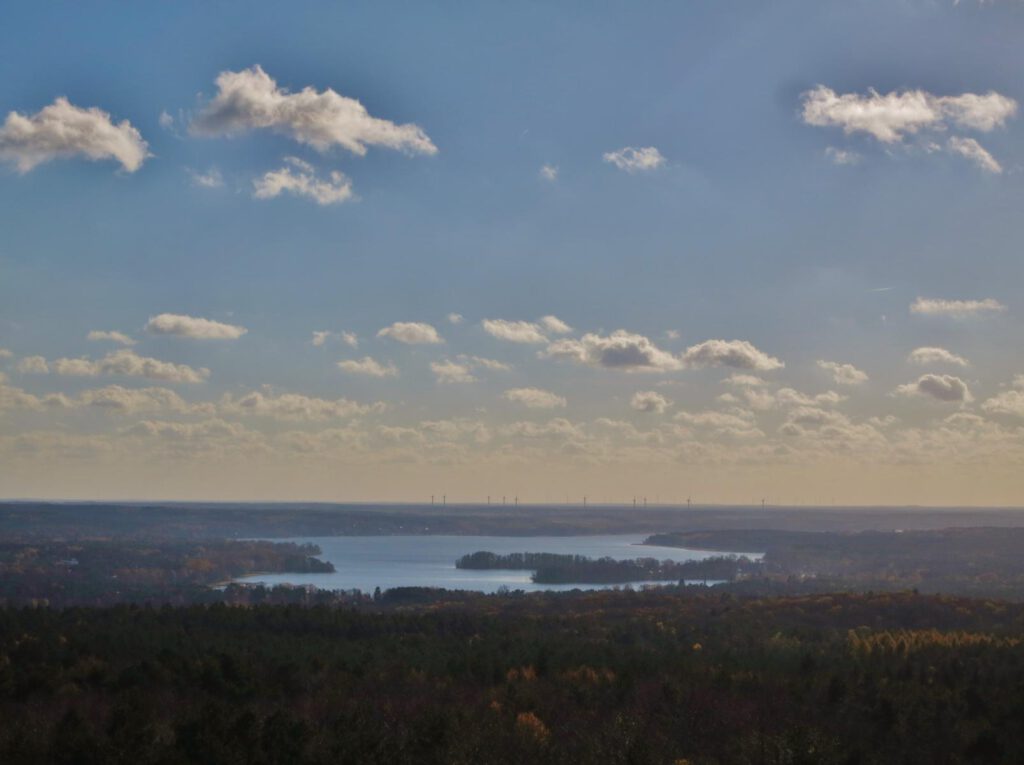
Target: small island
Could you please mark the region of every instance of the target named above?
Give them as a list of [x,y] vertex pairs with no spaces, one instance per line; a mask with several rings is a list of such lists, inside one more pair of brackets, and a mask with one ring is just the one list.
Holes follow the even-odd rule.
[[747,557],[719,556],[684,562],[646,558],[619,560],[608,557],[596,559],[578,555],[543,553],[516,553],[501,555],[486,551],[480,551],[460,557],[455,563],[456,568],[475,570],[532,570],[531,581],[541,584],[621,584],[645,581],[732,581],[755,570],[758,564]]

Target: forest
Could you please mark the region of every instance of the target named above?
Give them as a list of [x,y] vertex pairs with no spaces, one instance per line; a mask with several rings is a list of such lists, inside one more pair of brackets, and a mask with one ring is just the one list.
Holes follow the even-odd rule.
[[923,592],[955,594],[1024,600],[1024,528],[953,527],[941,529],[871,530],[852,532],[828,532],[764,529],[705,530],[654,535],[645,540],[647,544],[715,550],[763,553],[756,576],[744,577],[728,586],[735,591],[758,594],[917,589]]
[[0,542],[0,604],[53,606],[84,605],[101,606],[119,603],[146,602],[181,604],[219,600],[222,596],[214,586],[245,575],[272,572],[333,572],[333,564],[318,559],[321,550],[314,545],[260,541],[216,541],[196,542],[157,540],[148,542],[137,540],[80,540],[75,542]]
[[458,597],[423,605],[348,607],[191,606],[0,610],[0,761],[100,763],[569,763],[983,763],[1024,761],[1024,605],[911,593],[760,598],[652,590],[648,591]]

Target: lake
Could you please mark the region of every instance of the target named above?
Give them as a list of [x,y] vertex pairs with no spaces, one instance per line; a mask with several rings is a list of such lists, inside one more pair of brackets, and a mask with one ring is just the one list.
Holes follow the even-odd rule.
[[[292,573],[255,575],[235,580],[241,583],[273,585],[283,584],[313,585],[320,589],[373,591],[377,586],[384,590],[397,587],[420,586],[493,593],[503,586],[513,590],[536,591],[565,591],[575,589],[604,589],[621,585],[573,584],[535,584],[530,579],[532,571],[488,570],[462,570],[454,568],[456,559],[468,553],[483,551],[505,554],[521,552],[583,555],[592,558],[609,557],[619,560],[647,557],[681,562],[728,554],[671,547],[639,545],[649,534],[524,537],[478,536],[443,536],[439,535],[310,537],[270,540],[316,544],[323,550],[320,559],[334,563],[335,573]],[[638,587],[644,584],[667,584],[635,582],[630,586]]]

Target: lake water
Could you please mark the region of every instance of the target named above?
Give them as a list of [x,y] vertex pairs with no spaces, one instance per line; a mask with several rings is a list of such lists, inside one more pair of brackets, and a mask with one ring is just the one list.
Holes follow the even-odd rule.
[[[613,585],[534,584],[530,579],[532,571],[488,570],[461,570],[454,567],[455,560],[466,554],[483,551],[505,554],[521,552],[583,555],[592,558],[609,557],[619,560],[647,557],[683,562],[725,554],[680,548],[640,545],[647,534],[624,535],[529,537],[471,536],[361,536],[296,538],[275,540],[317,544],[323,550],[319,558],[334,563],[335,573],[293,573],[256,575],[235,580],[239,582],[271,586],[279,584],[313,585],[320,589],[373,591],[377,587],[383,589],[411,586],[441,587],[448,589],[493,592],[504,586],[512,590],[539,591],[560,591],[576,589],[604,589]],[[636,582],[630,586],[638,587],[648,583]]]

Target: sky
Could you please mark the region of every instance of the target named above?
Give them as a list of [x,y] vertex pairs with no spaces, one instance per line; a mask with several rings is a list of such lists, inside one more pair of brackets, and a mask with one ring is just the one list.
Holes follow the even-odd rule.
[[812,504],[1024,505],[1024,220],[1023,3],[825,0],[818,2],[482,2],[470,4],[296,2],[6,3],[0,28],[0,496],[12,498],[399,501],[475,502],[517,495],[521,502],[662,502]]

